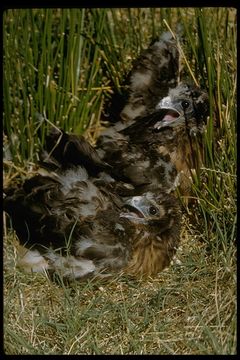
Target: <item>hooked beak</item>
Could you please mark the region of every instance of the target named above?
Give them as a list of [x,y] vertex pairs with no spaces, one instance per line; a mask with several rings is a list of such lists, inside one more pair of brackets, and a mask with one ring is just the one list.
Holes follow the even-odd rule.
[[167,110],[165,115],[161,121],[170,122],[179,118],[181,114],[180,112],[172,102],[170,96],[168,96],[164,98],[157,104],[156,109],[158,110],[162,109]]
[[175,105],[172,102],[170,96],[167,96],[160,101],[156,107],[156,110],[164,110],[165,112],[163,118],[154,125],[155,130],[158,131],[167,126],[175,126],[178,122],[178,121],[181,117],[181,113],[180,109],[177,109]]
[[123,207],[124,211],[124,212],[121,213],[120,216],[121,217],[127,218],[133,221],[141,222],[142,223],[146,221],[147,210],[147,206],[145,205],[141,196],[135,196],[130,199],[129,199],[125,202]]

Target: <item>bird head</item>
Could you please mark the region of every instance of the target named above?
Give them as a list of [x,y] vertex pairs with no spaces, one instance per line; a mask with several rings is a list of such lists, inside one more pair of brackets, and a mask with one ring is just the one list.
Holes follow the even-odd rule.
[[167,126],[173,127],[182,124],[180,123],[186,124],[190,131],[190,135],[195,135],[202,132],[206,123],[209,112],[209,104],[208,97],[207,93],[203,90],[195,86],[186,84],[187,83],[182,83],[175,88],[170,90],[168,96],[163,98],[156,106],[156,110],[166,110],[165,114],[161,120],[155,124],[155,129],[159,130]]
[[120,217],[125,218],[136,224],[152,224],[150,225],[158,224],[158,225],[169,218],[171,212],[177,210],[177,203],[176,199],[173,195],[165,194],[158,194],[156,195],[150,192],[148,192],[140,196],[134,196],[126,200],[123,207],[121,212]]

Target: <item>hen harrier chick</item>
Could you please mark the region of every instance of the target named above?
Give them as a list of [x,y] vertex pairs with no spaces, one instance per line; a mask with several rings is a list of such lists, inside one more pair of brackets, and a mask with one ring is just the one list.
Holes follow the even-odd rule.
[[4,201],[4,210],[10,215],[12,223],[20,242],[26,250],[19,264],[26,269],[37,271],[47,270],[53,273],[57,273],[67,279],[79,279],[91,276],[107,276],[117,271],[123,271],[137,276],[142,275],[154,275],[166,267],[170,262],[178,246],[180,234],[180,225],[181,217],[177,200],[174,196],[160,193],[147,192],[141,195],[122,199],[117,195],[104,188],[103,182],[100,186],[94,183],[94,178],[89,176],[85,168],[79,165],[73,165],[65,167],[57,167],[57,160],[52,158],[50,162],[56,165],[54,170],[41,172],[29,179],[16,188],[7,189]]
[[[109,126],[103,133],[98,142],[99,153],[101,157],[112,165],[116,164],[124,172],[128,172],[127,165],[141,163],[135,153],[141,153],[134,148],[142,142],[146,149],[150,148],[152,142],[146,140],[147,136],[153,139],[152,133],[153,129],[143,125],[143,121],[155,124],[150,118],[159,118],[159,124],[155,128],[159,133],[155,142],[155,148],[154,157],[158,151],[163,161],[167,157],[180,175],[180,184],[182,195],[187,195],[191,184],[190,175],[190,169],[198,166],[197,161],[201,156],[202,134],[208,113],[208,98],[206,92],[194,86],[183,83],[179,85],[180,67],[180,58],[177,41],[172,36],[170,32],[164,32],[158,41],[154,41],[148,48],[143,51],[133,63],[132,69],[128,81],[128,96],[121,100],[121,107],[117,106],[114,95],[110,110]],[[152,161],[144,160],[146,164],[141,166],[146,178],[152,179]],[[161,116],[162,113],[156,111],[164,108],[170,110],[165,117]],[[129,140],[127,127],[133,125],[129,130],[131,134],[131,140]],[[131,170],[135,171],[137,166],[133,166]],[[126,149],[127,155],[122,154]],[[126,147],[126,140],[130,145]],[[122,161],[122,165],[118,164]]]
[[136,188],[142,186],[143,192],[149,187],[163,187],[166,192],[175,188],[177,172],[180,174],[179,183],[183,193],[187,194],[191,183],[189,177],[191,168],[195,168],[201,142],[201,137],[208,114],[208,97],[206,92],[194,86],[182,83],[175,88],[170,90],[168,96],[162,99],[156,106],[156,110],[151,114],[134,119],[131,125],[122,128],[118,131],[118,124],[106,129],[100,136],[97,142],[97,150],[101,159],[109,164],[118,171],[118,175],[122,174],[132,182]]

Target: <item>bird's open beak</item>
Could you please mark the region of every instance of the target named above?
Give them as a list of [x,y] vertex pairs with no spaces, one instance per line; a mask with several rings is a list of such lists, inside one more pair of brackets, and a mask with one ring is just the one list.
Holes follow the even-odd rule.
[[141,196],[135,196],[125,202],[123,208],[124,210],[125,211],[121,213],[120,216],[121,217],[127,218],[133,221],[141,222],[142,223],[146,221],[147,210],[147,206],[145,205]]
[[154,127],[157,132],[162,130],[160,129],[171,126],[176,126],[182,118],[181,110],[177,108],[176,104],[173,104],[170,97],[168,96],[164,98],[163,98],[156,107],[156,110],[164,110],[164,115],[161,119],[161,120],[155,123]]
[[166,122],[170,122],[179,118],[181,114],[179,110],[180,109],[177,109],[175,104],[172,103],[170,96],[167,96],[160,101],[156,107],[156,110],[161,110],[159,109],[166,110],[166,112],[162,120],[162,121]]

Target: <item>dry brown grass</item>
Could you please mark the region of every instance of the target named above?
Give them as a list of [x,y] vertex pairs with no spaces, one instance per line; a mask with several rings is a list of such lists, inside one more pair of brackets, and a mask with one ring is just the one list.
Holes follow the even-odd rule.
[[91,281],[79,283],[75,282],[69,287],[61,286],[50,281],[45,274],[25,274],[16,269],[16,248],[14,244],[14,234],[5,238],[4,269],[4,288],[5,354],[234,354],[236,350],[236,266],[234,256],[227,262],[223,253],[208,254],[206,246],[191,228],[186,218],[186,226],[182,234],[182,243],[171,266],[154,279],[136,280],[117,276],[110,282]]

